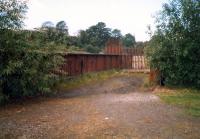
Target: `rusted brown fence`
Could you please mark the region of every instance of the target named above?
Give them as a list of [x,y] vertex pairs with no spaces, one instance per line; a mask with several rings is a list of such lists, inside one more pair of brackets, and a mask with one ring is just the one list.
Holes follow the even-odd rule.
[[62,66],[60,71],[66,73],[70,76],[79,75],[85,73],[99,71],[114,69],[130,69],[134,71],[142,71],[147,70],[149,69],[146,63],[146,58],[145,60],[143,48],[127,48],[123,47],[122,42],[118,40],[112,39],[106,43],[105,51],[104,49],[104,54],[67,54],[64,56],[65,60],[64,65]]
[[149,71],[149,68],[147,64],[147,61],[144,55],[144,49],[140,47],[136,47],[130,48],[123,47],[122,43],[120,41],[114,40],[109,40],[106,44],[106,46],[104,52],[104,53],[109,54],[124,55],[128,55],[130,59],[132,64],[131,65],[128,69],[131,69],[133,71]]
[[104,50],[104,53],[107,54],[115,54],[119,55],[123,54],[123,50],[124,48],[121,41],[113,39],[112,39],[108,41],[107,40],[106,46]]
[[65,57],[65,63],[62,67],[62,70],[66,72],[68,74],[66,75],[72,76],[90,72],[107,70],[114,69],[127,69],[132,67],[132,56],[128,55],[120,55],[96,54],[67,54],[63,57]]

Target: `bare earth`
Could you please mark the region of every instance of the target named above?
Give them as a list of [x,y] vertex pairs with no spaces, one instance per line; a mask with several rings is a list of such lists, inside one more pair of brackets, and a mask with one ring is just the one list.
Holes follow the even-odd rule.
[[140,77],[124,76],[114,77],[105,81],[81,87],[70,91],[64,92],[55,98],[45,98],[22,104],[16,106],[12,105],[0,109],[0,138],[4,139],[30,139],[79,139],[145,139],[200,139],[200,118],[196,118],[188,116],[183,113],[182,109],[177,107],[168,105],[161,101],[157,96],[150,92],[141,91],[140,86],[144,80]]

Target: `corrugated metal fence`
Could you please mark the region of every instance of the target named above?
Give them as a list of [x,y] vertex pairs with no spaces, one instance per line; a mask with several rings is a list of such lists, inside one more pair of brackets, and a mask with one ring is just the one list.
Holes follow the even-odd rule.
[[120,55],[94,54],[67,54],[63,57],[65,57],[65,62],[61,69],[67,73],[67,75],[72,76],[90,72],[107,70],[112,69],[125,69],[132,68],[132,56],[130,55]]
[[99,71],[114,69],[130,69],[133,71],[141,71],[148,70],[149,68],[146,63],[147,63],[145,58],[144,55],[144,49],[142,48],[127,48],[123,46],[121,40],[111,39],[106,44],[106,46],[104,50],[104,54],[68,54],[64,55],[65,61],[60,71],[70,76],[79,75],[85,73]]

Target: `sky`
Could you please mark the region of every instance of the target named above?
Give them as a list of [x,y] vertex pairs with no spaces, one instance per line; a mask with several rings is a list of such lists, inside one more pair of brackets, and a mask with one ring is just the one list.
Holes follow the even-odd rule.
[[64,20],[67,24],[69,31],[70,35],[77,35],[80,29],[84,30],[93,25],[97,24],[98,22],[102,22],[106,23],[106,26],[113,29],[117,28],[121,31],[123,35],[130,33],[136,37],[136,41],[145,41],[149,39],[149,37],[146,33],[148,24],[149,26],[150,24],[153,30],[155,25],[153,16],[155,16],[158,11],[162,9],[162,4],[168,1],[166,0],[29,0],[28,5],[29,8],[26,17],[25,24],[25,28],[30,29],[36,28],[41,26],[43,22],[48,21],[52,21],[55,25],[59,21]]

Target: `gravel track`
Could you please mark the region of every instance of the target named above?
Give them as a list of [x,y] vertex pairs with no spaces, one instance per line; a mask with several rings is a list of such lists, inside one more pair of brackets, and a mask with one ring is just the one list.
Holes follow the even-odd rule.
[[120,76],[118,77],[114,77],[110,79],[64,92],[54,98],[42,98],[21,104],[22,105],[10,105],[0,109],[0,138],[3,139],[45,139],[114,139],[200,139],[200,119],[191,117],[184,114],[181,109],[174,106],[165,104],[154,94],[150,92],[145,92],[140,89],[143,82],[143,78],[138,76],[137,77],[129,76]]

